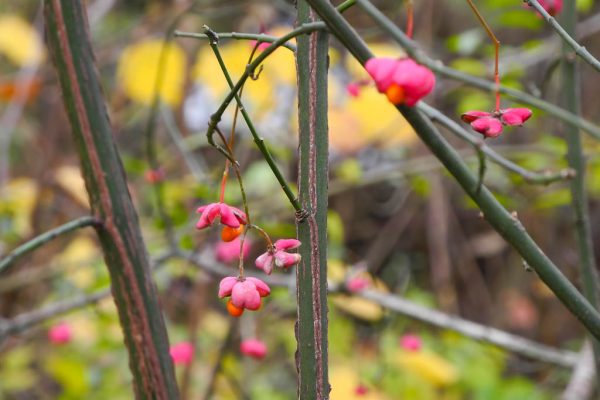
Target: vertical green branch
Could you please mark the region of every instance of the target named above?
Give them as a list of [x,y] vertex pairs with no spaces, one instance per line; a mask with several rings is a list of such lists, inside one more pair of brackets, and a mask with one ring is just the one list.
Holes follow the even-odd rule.
[[[328,399],[330,388],[328,380],[328,347],[327,334],[328,328],[327,309],[327,213],[328,191],[328,144],[327,99],[328,36],[325,32],[319,31],[297,39],[297,65],[299,93],[299,200],[302,207],[308,213],[307,217],[299,215],[297,227],[299,240],[303,243],[300,249],[302,260],[297,270],[297,288],[298,308],[296,361],[298,373],[298,398],[303,400]],[[298,25],[314,21],[317,16],[305,0],[301,0],[297,2],[298,12]]]
[[[569,166],[576,171],[575,177],[570,181],[571,199],[574,212],[574,222],[578,247],[580,272],[584,295],[593,306],[598,310],[599,300],[599,280],[593,246],[585,181],[586,164],[581,141],[581,134],[577,126],[565,123],[568,149],[567,157]],[[562,91],[565,109],[577,115],[581,113],[580,98],[580,75],[576,57],[572,50],[567,44],[563,44]],[[564,11],[563,26],[568,35],[574,36],[577,19],[577,15],[575,2],[566,2]],[[600,342],[596,339],[592,338],[597,373],[600,374]]]
[[151,275],[148,257],[142,238],[136,213],[129,194],[121,161],[116,149],[94,61],[83,2],[76,0],[44,0],[46,32],[54,63],[59,76],[63,99],[80,159],[84,178],[93,214],[101,223],[97,230],[111,279],[112,294],[116,304],[129,356],[129,363],[132,374],[135,397],[139,399],[178,399],[178,393],[172,364],[168,350],[168,338]]

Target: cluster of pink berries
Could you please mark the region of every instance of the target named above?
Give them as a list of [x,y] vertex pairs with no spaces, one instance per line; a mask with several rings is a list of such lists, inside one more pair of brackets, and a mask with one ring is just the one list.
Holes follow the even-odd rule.
[[[379,93],[385,93],[389,101],[395,105],[403,104],[407,106],[413,106],[422,98],[431,92],[435,84],[435,75],[427,68],[408,58],[395,59],[382,57],[375,57],[368,60],[365,64],[365,68],[374,81]],[[494,112],[476,111],[468,111],[461,116],[462,120],[470,124],[473,129],[488,138],[498,137],[502,132],[504,126],[521,125],[531,117],[532,111],[526,108],[513,108],[501,109],[497,108]],[[358,84],[353,83],[348,86],[348,92],[353,96],[359,96]]]
[[[219,298],[230,297],[226,307],[230,315],[238,317],[243,314],[244,310],[258,310],[261,306],[261,299],[271,293],[268,285],[260,279],[252,277],[244,277],[241,271],[239,276],[228,276],[221,280],[218,293]],[[238,241],[238,236],[242,234],[248,222],[246,214],[241,210],[223,202],[219,202],[200,207],[196,211],[201,214],[196,229],[203,229],[213,225],[218,220],[224,226],[220,237],[226,242]],[[297,248],[301,245],[300,241],[293,239],[278,239],[274,244],[269,241],[266,252],[259,256],[255,262],[256,267],[264,271],[267,275],[271,274],[274,266],[286,269],[298,263],[301,257],[296,253],[289,253],[285,251]]]

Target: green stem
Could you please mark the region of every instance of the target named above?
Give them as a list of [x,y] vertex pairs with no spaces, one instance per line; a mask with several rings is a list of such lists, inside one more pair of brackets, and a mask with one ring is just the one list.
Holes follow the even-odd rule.
[[129,364],[133,377],[133,388],[137,399],[154,399],[177,400],[178,392],[173,366],[169,354],[169,342],[150,269],[150,265],[138,222],[138,218],[130,197],[121,160],[117,152],[94,60],[83,1],[75,0],[45,0],[45,26],[50,52],[60,79],[63,100],[79,155],[93,215],[102,221],[102,226],[96,228],[110,276],[112,290],[129,356]]
[[557,181],[574,178],[575,171],[569,168],[555,172],[550,172],[538,173],[525,169],[502,156],[494,150],[486,145],[482,139],[475,137],[464,129],[457,123],[443,114],[443,113],[422,101],[417,104],[417,108],[428,116],[427,117],[443,126],[460,138],[468,142],[474,147],[476,151],[481,151],[493,162],[509,171],[519,175],[527,182],[537,184],[549,184]]
[[[301,261],[296,270],[297,294],[297,348],[296,365],[298,372],[298,400],[329,399],[328,364],[328,349],[327,334],[328,330],[327,305],[327,223],[328,189],[328,128],[327,107],[328,35],[324,32],[315,32],[310,35],[298,38],[296,59],[298,78],[299,161],[298,178],[299,196],[302,207],[308,211],[308,218],[298,218],[297,227],[298,237],[302,244],[299,250]],[[297,1],[298,23],[311,23],[317,18],[305,0]]]
[[69,222],[62,225],[40,235],[28,241],[15,249],[3,258],[0,261],[0,273],[2,273],[15,263],[16,260],[24,255],[37,249],[52,240],[60,236],[81,228],[91,226],[97,226],[101,225],[101,221],[94,217],[86,216]]
[[[454,177],[483,212],[485,218],[506,241],[511,244],[529,265],[533,267],[539,276],[564,304],[596,338],[600,338],[600,315],[542,251],[528,234],[518,219],[504,208],[484,185],[478,194],[476,190],[477,180],[455,150],[440,134],[430,120],[426,119],[417,109],[399,105],[397,108],[412,126],[417,134]],[[374,55],[354,30],[326,0],[307,0],[311,6],[321,17],[333,33],[356,58],[362,65]]]
[[[537,0],[527,0],[527,3],[535,9],[550,25],[563,40],[563,42],[587,63],[595,69],[600,72],[600,61],[593,56],[584,46],[582,46],[572,37],[575,33],[575,29],[563,29],[559,23],[541,6]],[[567,8],[567,4],[576,2],[574,1],[565,1],[565,9]]]
[[491,92],[495,92],[497,88],[500,93],[517,100],[521,102],[540,109],[557,118],[574,125],[585,131],[597,140],[600,140],[600,128],[592,123],[562,108],[541,99],[518,90],[503,86],[487,80],[472,76],[446,66],[439,60],[435,60],[427,56],[423,51],[418,48],[416,43],[408,38],[402,31],[379,10],[367,0],[357,0],[358,5],[376,22],[378,26],[403,48],[409,56],[419,63],[425,65],[433,71],[448,78],[456,80],[477,88]]
[[289,40],[297,36],[314,31],[316,29],[324,29],[322,25],[315,28],[315,23],[311,24],[305,24],[278,39],[261,53],[255,60],[246,67],[246,70],[235,85],[229,75],[218,50],[218,36],[213,32],[209,30],[205,33],[213,37],[208,41],[215,54],[215,55],[231,89],[231,91],[223,102],[220,108],[211,117],[207,134],[208,142],[215,147],[219,147],[212,138],[213,133],[226,108],[234,98],[239,106],[243,117],[258,148],[263,155],[266,161],[295,210],[299,213],[302,209],[298,200],[290,188],[261,137],[257,133],[253,123],[243,105],[238,93],[246,81],[254,72],[267,56]]
[[487,168],[486,165],[486,157],[483,148],[484,145],[482,141],[481,144],[475,147],[478,159],[479,164],[478,173],[478,179],[476,189],[476,193],[479,194],[482,186],[484,182],[485,174]]
[[[581,279],[584,294],[593,306],[598,310],[600,286],[593,246],[589,212],[589,201],[587,195],[585,181],[586,164],[583,152],[580,132],[576,126],[566,125],[567,142],[568,150],[567,157],[570,167],[576,171],[575,177],[571,180],[570,187],[575,220],[574,221],[579,252],[579,260]],[[575,114],[579,114],[581,109],[580,100],[580,86],[581,80],[578,66],[575,58],[569,57],[570,49],[564,44],[563,49],[562,82],[562,88],[561,92],[567,109]],[[566,2],[563,20],[566,32],[574,34],[577,21],[577,15],[575,2]],[[592,342],[594,351],[597,376],[600,377],[600,342],[592,337]]]

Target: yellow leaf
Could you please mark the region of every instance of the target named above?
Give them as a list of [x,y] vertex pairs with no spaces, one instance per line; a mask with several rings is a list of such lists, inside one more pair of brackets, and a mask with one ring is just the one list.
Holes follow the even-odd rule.
[[38,193],[38,186],[34,181],[28,178],[18,178],[10,181],[5,187],[0,190],[0,213],[9,214],[12,218],[12,226],[15,233],[21,236],[28,236],[31,232],[31,220],[35,205]]
[[[155,82],[164,41],[152,39],[143,41],[127,47],[123,51],[120,57],[117,70],[117,78],[125,93],[133,100],[146,105],[151,104],[154,96]],[[181,101],[185,76],[185,55],[182,49],[175,43],[168,42],[164,48],[164,68],[162,78],[162,84],[159,90],[160,100],[171,106],[175,106]]]
[[45,53],[42,41],[37,31],[26,21],[18,16],[10,14],[0,15],[0,53],[3,53],[6,57],[19,66],[29,66],[40,63],[44,60]]
[[59,254],[53,258],[53,263],[64,266],[74,266],[78,267],[71,270],[66,276],[73,284],[79,288],[84,289],[90,287],[94,282],[96,278],[96,274],[94,268],[92,268],[91,263],[100,257],[98,246],[89,238],[85,236],[79,236],[70,242],[68,246]]
[[332,107],[329,113],[329,137],[330,145],[335,151],[346,154],[356,152],[367,145],[368,140],[361,129],[359,116],[355,115],[348,109],[343,109]]
[[375,322],[380,320],[384,314],[382,307],[378,304],[369,300],[353,296],[337,294],[330,297],[334,305],[343,311],[355,317],[366,321]]
[[356,388],[362,383],[359,375],[354,369],[348,366],[340,366],[333,362],[330,372],[330,383],[332,389],[330,395],[330,400],[383,400],[382,395],[370,389],[364,394],[356,394]]
[[354,116],[357,120],[360,131],[370,143],[375,143],[384,144],[388,146],[392,144],[408,144],[414,142],[417,137],[411,127],[384,95],[378,93],[374,86],[370,85],[362,88],[359,96],[355,97],[349,97],[347,105],[348,113]]
[[88,195],[85,186],[84,180],[78,167],[65,165],[58,168],[55,173],[55,180],[61,187],[83,206],[88,207],[89,205]]
[[422,351],[414,352],[410,352],[402,350],[398,350],[394,359],[397,364],[406,370],[414,373],[435,386],[441,387],[450,385],[456,382],[459,378],[459,374],[456,368],[446,360],[433,353]]
[[[221,102],[230,90],[217,61],[209,46],[203,46],[198,54],[197,61],[193,68],[192,77],[197,81],[207,86],[216,102]],[[253,105],[253,111],[269,109],[273,105],[274,89],[273,83],[277,73],[286,76],[289,72],[289,63],[284,66],[278,67],[275,73],[271,67],[273,61],[267,60],[264,70],[256,81],[249,79],[244,86],[243,97],[247,99],[246,103]],[[249,56],[253,47],[246,41],[231,41],[220,46],[220,52],[234,84],[245,71]],[[288,52],[293,66],[293,55],[286,49],[281,48],[268,58],[279,56],[279,52]],[[260,119],[260,115],[253,115],[253,118]],[[285,59],[286,55],[281,55]]]

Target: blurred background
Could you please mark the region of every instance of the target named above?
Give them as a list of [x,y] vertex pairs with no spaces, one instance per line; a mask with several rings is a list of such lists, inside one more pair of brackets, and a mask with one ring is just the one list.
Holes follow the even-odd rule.
[[[581,326],[496,232],[481,218],[476,207],[418,139],[410,127],[369,82],[367,74],[335,40],[331,41],[329,82],[330,190],[328,227],[330,284],[342,290],[329,296],[330,379],[333,399],[557,399],[568,383],[585,334]],[[236,273],[238,244],[228,248],[220,241],[218,229],[195,231],[197,206],[217,201],[225,159],[207,144],[204,133],[211,113],[215,112],[229,90],[211,50],[203,40],[171,37],[172,31],[201,32],[205,23],[217,32],[265,33],[277,36],[289,31],[295,23],[295,8],[291,1],[87,0],[91,34],[109,113],[148,249],[156,264],[155,277],[163,305],[179,381],[187,398],[242,399],[290,399],[296,397],[294,270],[274,274],[273,292],[260,310],[232,320],[216,293],[220,275]],[[88,304],[0,337],[0,399],[132,399],[126,353],[114,304],[104,293],[110,282],[95,235],[88,229],[58,238],[0,274],[0,323],[12,324],[17,316],[80,297]],[[47,230],[89,213],[88,202],[54,70],[44,45],[43,12],[39,0],[5,0],[0,3],[0,256]],[[556,37],[535,13],[513,0],[477,1],[502,44],[500,65],[503,83],[560,105],[560,46]],[[503,204],[515,212],[539,245],[573,282],[579,285],[568,181],[536,186],[488,161],[485,182]],[[246,85],[243,95],[246,108],[290,183],[297,178],[296,68],[293,53],[282,47],[266,60],[260,76]],[[493,47],[464,0],[419,0],[415,3],[415,39],[428,54],[463,72],[489,79],[493,78]],[[294,212],[240,120],[236,130],[236,156],[240,162],[253,220],[274,238],[295,237]],[[503,349],[400,313],[360,294],[364,288],[528,338],[564,351],[567,362],[547,362]],[[534,115],[524,128],[508,128],[500,138],[485,142],[503,156],[532,171],[559,171],[566,168],[563,125],[552,116],[534,108]],[[439,77],[434,93],[424,100],[456,121],[467,109],[492,110],[494,95]],[[378,55],[400,57],[403,53],[357,8],[345,14]],[[600,224],[600,163],[598,143],[585,138],[593,228]],[[598,6],[588,0],[579,2],[581,41],[592,54],[600,54]],[[220,48],[233,79],[243,72],[254,45],[248,41],[221,39]],[[582,117],[597,122],[599,80],[590,67],[582,66]],[[376,1],[376,5],[401,28],[407,23],[403,1]],[[470,145],[444,132],[475,172],[478,167],[477,155]],[[146,147],[148,127],[154,131],[159,168],[149,168]],[[167,254],[169,236],[185,251],[196,256],[193,263]],[[249,235],[248,268],[264,249],[259,235]],[[241,206],[239,188],[232,179],[224,195],[229,204]],[[168,225],[157,210],[155,185],[161,185]],[[228,133],[233,123],[233,107],[225,113],[220,129]],[[161,56],[163,63],[157,106],[152,108]],[[239,344],[258,338],[262,346],[256,353]],[[523,106],[504,97],[503,107]],[[594,229],[594,242],[599,250],[600,230]]]

